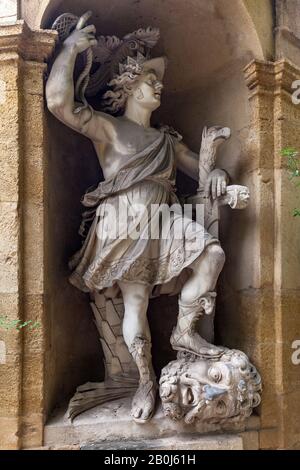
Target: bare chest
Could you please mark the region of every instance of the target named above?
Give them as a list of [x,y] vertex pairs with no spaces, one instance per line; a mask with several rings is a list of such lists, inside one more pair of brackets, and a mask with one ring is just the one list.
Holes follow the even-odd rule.
[[129,126],[124,126],[124,128],[119,131],[116,139],[112,144],[94,143],[94,145],[105,179],[113,177],[121,168],[125,166],[130,159],[135,155],[141,152],[155,142],[159,136],[159,131],[153,128],[145,129],[140,126],[132,126],[130,129]]

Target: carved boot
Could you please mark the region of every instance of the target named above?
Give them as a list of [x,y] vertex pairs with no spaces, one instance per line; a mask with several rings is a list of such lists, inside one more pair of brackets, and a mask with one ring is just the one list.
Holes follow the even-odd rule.
[[179,299],[179,313],[176,327],[174,329],[170,341],[174,350],[185,351],[201,357],[216,359],[224,354],[225,348],[214,346],[203,339],[196,331],[196,323],[203,314],[211,315],[214,310],[216,294],[213,292],[208,293],[191,304],[186,304]]
[[139,385],[132,402],[131,415],[135,422],[142,424],[147,422],[152,418],[155,406],[155,402],[157,390],[157,383],[151,360],[151,342],[141,336],[137,336],[134,340],[129,350],[137,366],[140,377]]

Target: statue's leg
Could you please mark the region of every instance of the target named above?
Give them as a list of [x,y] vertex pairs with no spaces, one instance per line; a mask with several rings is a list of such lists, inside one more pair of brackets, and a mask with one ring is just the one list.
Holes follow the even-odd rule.
[[181,292],[181,302],[190,303],[195,301],[204,295],[208,292],[212,292],[215,290],[218,278],[223,268],[225,261],[225,255],[223,250],[220,245],[215,243],[215,244],[208,245],[200,257],[195,260],[190,266],[193,271],[192,275],[189,278],[184,285]]
[[190,267],[193,271],[191,276],[184,285],[182,289],[179,301],[179,312],[177,324],[173,331],[171,339],[172,347],[176,350],[185,350],[202,356],[217,357],[222,353],[222,349],[213,346],[205,341],[196,331],[196,323],[203,314],[212,315],[214,310],[216,294],[215,291],[217,281],[220,273],[224,265],[225,257],[223,250],[218,244],[213,244],[208,246],[198,259],[195,260]]
[[131,414],[134,420],[139,423],[144,423],[150,420],[153,414],[155,403],[157,388],[156,379],[151,360],[151,339],[149,326],[147,318],[147,311],[149,300],[150,288],[141,284],[135,284],[123,282],[118,282],[123,296],[124,305],[123,336],[129,350],[138,368],[140,377],[139,386],[133,399]]

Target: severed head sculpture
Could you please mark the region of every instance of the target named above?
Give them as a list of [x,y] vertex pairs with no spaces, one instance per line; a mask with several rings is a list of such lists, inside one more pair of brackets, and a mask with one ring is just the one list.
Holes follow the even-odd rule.
[[221,423],[232,419],[240,421],[250,416],[254,408],[260,404],[261,380],[260,376],[245,354],[240,351],[227,349],[220,359],[216,360],[201,359],[195,355],[180,352],[177,360],[169,363],[162,371],[160,382],[160,395],[165,415],[176,421],[184,419],[187,424],[191,424],[196,420],[209,423]]

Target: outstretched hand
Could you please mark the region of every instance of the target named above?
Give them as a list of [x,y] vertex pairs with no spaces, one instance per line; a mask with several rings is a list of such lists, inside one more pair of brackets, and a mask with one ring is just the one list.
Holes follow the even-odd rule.
[[89,25],[79,30],[75,29],[70,35],[64,42],[64,45],[71,48],[75,48],[76,52],[79,53],[83,52],[89,48],[97,45],[97,41],[95,37],[96,29],[95,25]]
[[209,174],[205,187],[205,195],[206,197],[210,197],[214,200],[220,197],[226,193],[228,182],[228,178],[227,173],[223,170],[219,169],[215,169]]

